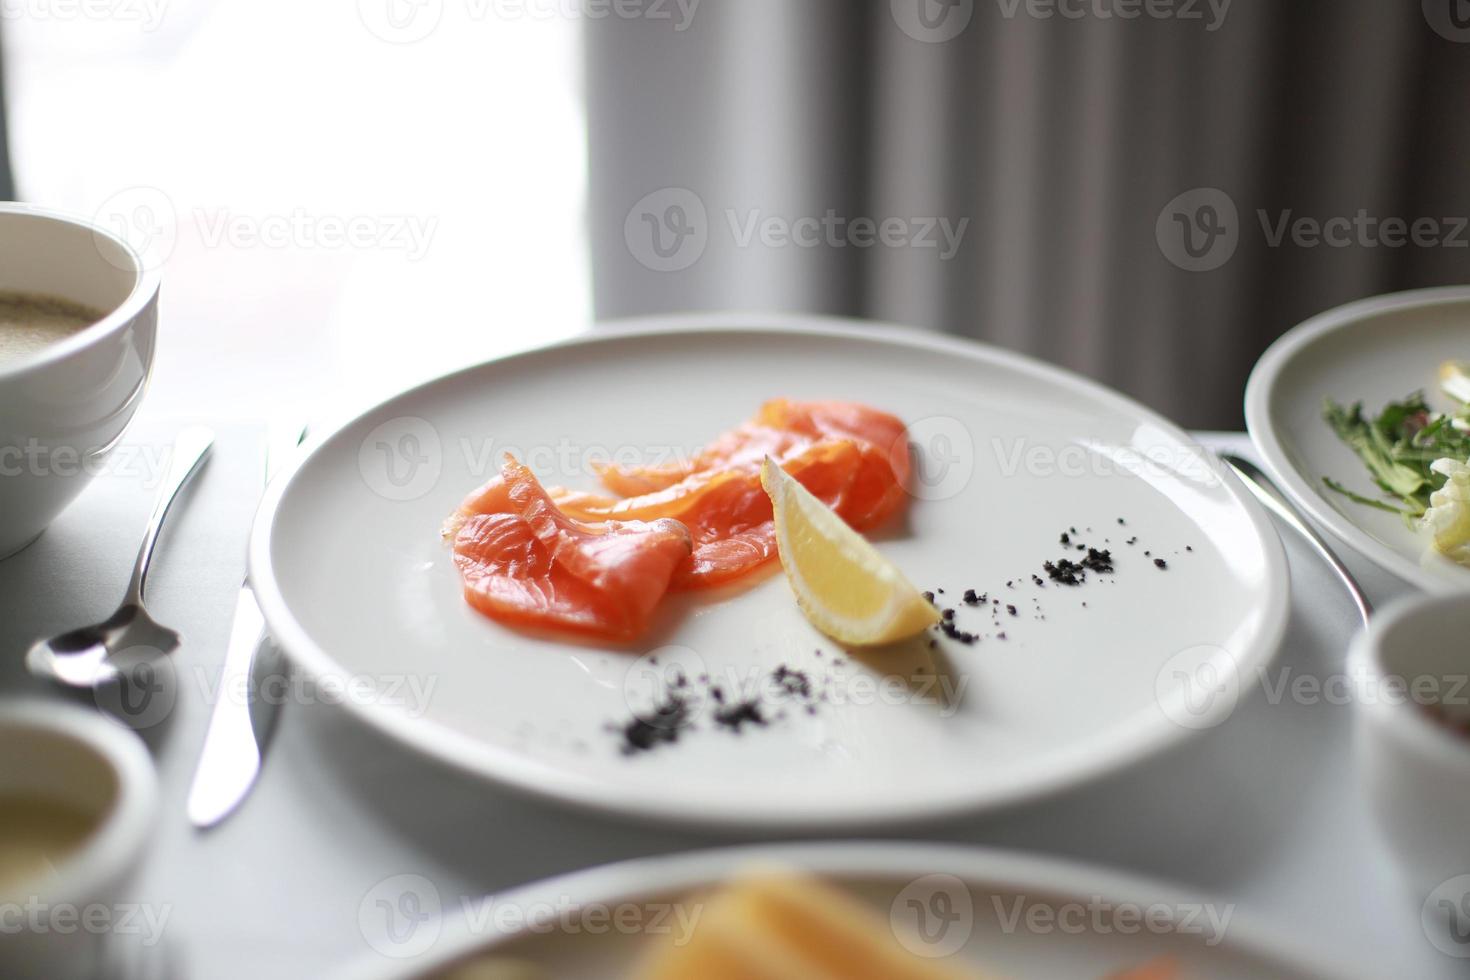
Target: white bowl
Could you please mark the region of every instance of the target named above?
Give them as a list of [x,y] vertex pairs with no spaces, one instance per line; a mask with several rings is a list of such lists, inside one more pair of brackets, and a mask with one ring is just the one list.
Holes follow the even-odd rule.
[[1399,602],[1375,617],[1371,627],[1356,638],[1349,662],[1356,702],[1355,745],[1359,774],[1375,816],[1408,881],[1422,899],[1451,880],[1470,871],[1470,739],[1431,719],[1423,704],[1433,701],[1457,719],[1470,718],[1470,651],[1464,640],[1470,633],[1470,602],[1462,596],[1447,595],[1430,598],[1418,597]]
[[60,703],[37,700],[0,703],[0,798],[34,798],[62,805],[92,818],[92,831],[78,849],[59,864],[54,875],[0,889],[0,974],[8,978],[105,975],[104,963],[118,952],[111,944],[136,939],[122,928],[139,917],[118,906],[149,842],[157,809],[157,786],[151,759],[138,736],[92,711]]
[[0,364],[0,559],[30,544],[82,490],[120,438],[142,399],[155,356],[159,274],[120,237],[83,219],[13,203],[0,204],[0,290],[55,295],[108,313],[102,321],[27,357]]

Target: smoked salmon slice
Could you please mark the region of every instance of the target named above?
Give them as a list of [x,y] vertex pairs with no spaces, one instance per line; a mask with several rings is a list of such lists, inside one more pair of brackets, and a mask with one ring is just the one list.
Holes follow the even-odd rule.
[[675,574],[687,564],[692,548],[690,532],[675,520],[582,522],[569,517],[556,507],[529,469],[508,456],[498,477],[468,497],[446,530],[453,535],[453,557],[460,574],[466,600],[483,615],[514,625],[559,628],[619,641],[639,636]]
[[469,496],[446,526],[468,602],[485,615],[514,625],[551,626],[614,639],[632,639],[644,629],[656,605],[667,590],[708,588],[732,582],[777,557],[773,507],[759,477],[767,455],[858,531],[878,525],[903,506],[911,470],[906,426],[896,417],[856,403],[772,400],[763,404],[755,417],[722,435],[684,461],[648,467],[600,466],[599,477],[614,496],[542,486],[527,468],[508,456],[499,476]]
[[600,480],[615,494],[626,497],[639,496],[667,488],[694,475],[722,469],[748,469],[758,472],[765,456],[780,459],[797,447],[829,439],[852,439],[876,457],[886,460],[898,486],[906,486],[911,475],[906,427],[897,417],[854,402],[794,402],[783,398],[765,402],[753,419],[722,435],[687,459],[657,466],[627,467],[607,463],[596,467]]
[[[771,501],[761,485],[759,470],[740,467],[693,474],[662,490],[623,500],[570,491],[552,491],[556,504],[567,514],[584,521],[677,519],[688,527],[694,543],[691,559],[675,578],[675,588],[705,588],[729,583],[777,556]],[[902,498],[903,488],[897,485],[887,463],[854,440],[842,439],[790,447],[777,463],[855,528],[870,527],[888,516]]]

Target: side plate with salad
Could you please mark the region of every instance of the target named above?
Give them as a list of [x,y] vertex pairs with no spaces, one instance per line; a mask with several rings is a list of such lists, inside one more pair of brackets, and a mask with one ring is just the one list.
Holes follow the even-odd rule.
[[1246,396],[1247,426],[1263,461],[1296,504],[1339,541],[1409,584],[1428,591],[1470,589],[1470,402],[1470,286],[1378,296],[1329,311],[1294,328],[1267,351],[1252,373]]

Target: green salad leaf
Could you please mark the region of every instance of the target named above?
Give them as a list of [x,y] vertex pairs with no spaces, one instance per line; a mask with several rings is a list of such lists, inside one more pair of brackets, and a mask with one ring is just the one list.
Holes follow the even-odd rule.
[[1470,459],[1470,434],[1455,427],[1453,416],[1435,412],[1427,404],[1422,392],[1417,392],[1400,401],[1386,405],[1375,418],[1365,417],[1361,401],[1346,408],[1329,399],[1324,403],[1324,419],[1364,463],[1375,485],[1384,493],[1385,499],[1376,499],[1353,492],[1333,479],[1323,477],[1326,486],[1358,503],[1401,514],[1409,524],[1422,517],[1430,505],[1430,495],[1444,485],[1446,477],[1430,468],[1435,460],[1447,457],[1462,461]]

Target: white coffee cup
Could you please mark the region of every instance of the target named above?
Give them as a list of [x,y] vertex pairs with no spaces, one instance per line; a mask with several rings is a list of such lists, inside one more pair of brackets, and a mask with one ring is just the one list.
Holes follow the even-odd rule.
[[0,558],[7,557],[32,542],[81,491],[119,441],[141,402],[152,368],[156,342],[159,275],[123,238],[86,220],[21,204],[0,203],[0,290],[56,296],[107,313],[103,320],[25,357],[0,364]]
[[11,881],[0,887],[0,975],[7,978],[107,976],[116,970],[108,965],[138,955],[124,945],[158,941],[163,937],[136,934],[137,922],[159,922],[161,915],[139,915],[127,888],[152,838],[157,812],[157,786],[151,758],[138,736],[94,711],[48,700],[0,702],[0,800],[33,800],[63,807],[84,819],[87,832],[74,851],[56,862],[54,872],[36,880]]
[[1421,901],[1470,872],[1470,736],[1451,729],[1470,720],[1470,598],[1450,596],[1408,598],[1380,612],[1354,642],[1349,662],[1355,700],[1354,740],[1358,774],[1378,823],[1408,882]]

